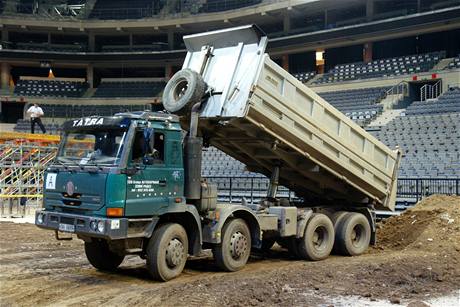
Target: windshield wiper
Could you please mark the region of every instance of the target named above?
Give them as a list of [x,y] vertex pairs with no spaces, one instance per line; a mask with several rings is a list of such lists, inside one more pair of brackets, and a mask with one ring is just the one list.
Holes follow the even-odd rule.
[[92,165],[96,166],[96,173],[99,170],[103,170],[103,169],[97,162],[96,164],[95,157],[93,156],[89,158],[88,162],[92,162],[91,163],[90,165],[86,164],[85,165],[85,166],[89,166]]
[[[62,157],[57,157],[56,161],[57,161],[67,169],[69,169],[69,167],[64,163],[69,163],[73,166],[77,166],[78,167],[82,170],[83,170],[83,167],[81,165],[70,159]],[[65,161],[61,161],[58,159],[65,159]]]
[[56,162],[64,167],[65,170],[68,170],[69,169],[67,165],[58,159],[60,158],[58,156],[55,160],[55,162]]

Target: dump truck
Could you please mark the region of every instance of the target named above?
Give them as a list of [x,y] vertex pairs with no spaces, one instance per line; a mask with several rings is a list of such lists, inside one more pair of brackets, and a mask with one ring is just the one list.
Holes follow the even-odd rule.
[[[115,270],[129,253],[146,259],[147,269],[155,280],[167,281],[180,275],[189,256],[199,256],[210,249],[218,266],[227,271],[235,271],[244,267],[251,253],[267,251],[276,243],[289,251],[293,258],[315,261],[327,258],[331,252],[351,256],[362,254],[375,240],[375,210],[394,210],[400,152],[388,148],[271,60],[265,52],[267,37],[254,25],[184,36],[184,41],[188,51],[182,68],[168,81],[163,94],[164,112],[145,112],[121,113],[107,117],[96,116],[72,120],[65,123],[57,158],[45,173],[43,209],[36,213],[35,223],[38,227],[54,230],[58,239],[70,239],[65,233],[72,233],[84,241],[84,249],[89,262],[99,270]],[[245,164],[249,171],[262,174],[270,178],[267,194],[257,203],[250,203],[242,199],[241,203],[219,203],[217,186],[201,176],[203,147],[213,146]],[[277,198],[279,185],[295,191],[295,199]]]

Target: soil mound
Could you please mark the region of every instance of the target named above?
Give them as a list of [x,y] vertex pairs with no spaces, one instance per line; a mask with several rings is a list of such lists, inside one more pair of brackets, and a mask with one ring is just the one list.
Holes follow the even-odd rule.
[[377,249],[410,250],[423,250],[443,253],[446,254],[460,254],[460,196],[433,195],[421,201],[414,206],[398,216],[394,216],[380,222],[377,226]]

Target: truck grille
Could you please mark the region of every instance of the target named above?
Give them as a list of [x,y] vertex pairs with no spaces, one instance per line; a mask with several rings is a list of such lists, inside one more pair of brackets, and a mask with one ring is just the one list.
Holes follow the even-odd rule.
[[74,218],[67,217],[63,216],[61,216],[60,221],[60,223],[72,225],[74,225]]

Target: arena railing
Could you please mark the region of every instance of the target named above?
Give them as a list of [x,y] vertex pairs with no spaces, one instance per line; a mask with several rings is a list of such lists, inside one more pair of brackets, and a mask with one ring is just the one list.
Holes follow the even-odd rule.
[[198,14],[220,12],[236,9],[241,9],[262,3],[267,4],[277,2],[274,0],[267,0],[263,2],[262,0],[221,0],[202,3],[196,1],[186,2],[181,1],[176,3],[171,2],[171,5],[167,2],[161,7],[157,5],[153,5],[146,7],[129,7],[95,8],[89,9],[84,6],[79,7],[78,10],[64,9],[60,6],[53,7],[53,5],[39,5],[32,3],[17,3],[15,12],[6,11],[2,13],[6,15],[27,14],[42,17],[60,19],[130,19],[134,19],[154,17],[161,17],[168,16],[192,14],[193,15]]
[[[253,203],[266,196],[269,180],[267,177],[258,176],[254,177],[230,176],[204,176],[208,181],[217,184],[219,199],[231,202],[238,202],[244,197],[249,203]],[[424,197],[435,194],[452,195],[460,195],[460,177],[458,178],[402,178],[398,179],[397,194],[397,198],[402,199],[409,199],[414,203],[420,200]],[[277,197],[292,199],[296,198],[295,193],[289,189],[284,187],[279,187]]]

